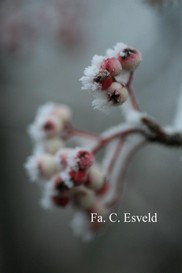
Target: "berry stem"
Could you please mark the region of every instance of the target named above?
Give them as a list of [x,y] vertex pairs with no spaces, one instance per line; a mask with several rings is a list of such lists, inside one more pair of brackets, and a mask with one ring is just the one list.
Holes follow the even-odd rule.
[[144,131],[140,129],[136,128],[129,128],[131,129],[127,129],[124,131],[115,133],[112,135],[108,137],[101,137],[100,140],[92,150],[92,153],[95,154],[100,151],[100,149],[104,148],[104,147],[112,141],[117,138],[124,138],[129,135],[135,133],[145,134],[144,133]]
[[107,171],[106,177],[107,177],[112,173],[113,169],[114,166],[117,159],[122,148],[123,143],[124,145],[124,140],[122,136],[118,141],[117,145],[116,145],[114,153],[111,161]]
[[100,137],[99,136],[98,134],[84,130],[73,127],[70,124],[65,130],[65,138],[67,139],[78,136],[78,137],[90,139],[98,141]]
[[132,158],[138,150],[140,148],[146,143],[146,139],[144,138],[143,138],[133,144],[130,145],[132,146],[127,148],[130,149],[126,152],[125,153],[124,146],[126,144],[123,144],[123,148],[121,151],[120,156],[120,160],[122,163],[121,165],[120,163],[120,168],[117,168],[117,173],[115,177],[115,179],[116,183],[112,183],[113,185],[115,184],[115,186],[114,191],[111,192],[113,193],[108,193],[109,196],[111,194],[111,196],[106,197],[107,202],[106,203],[107,209],[108,207],[109,212],[114,209],[117,209],[119,203],[122,197],[124,188],[124,183],[127,170]]
[[140,111],[140,108],[136,98],[134,90],[132,86],[132,84],[134,77],[134,73],[132,72],[130,72],[130,75],[128,81],[126,85],[131,103],[132,106],[135,111]]

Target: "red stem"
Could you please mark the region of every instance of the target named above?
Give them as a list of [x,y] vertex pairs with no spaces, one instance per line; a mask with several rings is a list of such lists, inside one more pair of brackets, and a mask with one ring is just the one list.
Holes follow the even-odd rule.
[[110,164],[109,165],[106,176],[106,178],[109,174],[110,173],[112,172],[114,165],[119,155],[120,151],[122,147],[123,142],[124,144],[124,139],[123,138],[119,139],[119,140],[115,148],[115,150]]
[[121,170],[119,174],[118,175],[117,184],[115,190],[115,194],[111,200],[106,205],[108,209],[112,209],[113,211],[113,208],[117,209],[118,202],[119,202],[123,193],[123,190],[124,180],[128,167],[129,164],[132,157],[145,142],[144,140],[143,142],[142,142],[138,144],[128,153],[126,159],[125,157],[124,165],[123,165]]
[[101,149],[108,144],[113,140],[119,137],[122,137],[123,138],[129,135],[130,134],[135,133],[139,133],[143,134],[144,133],[141,129],[137,129],[135,128],[133,129],[129,129],[123,132],[120,132],[112,135],[108,137],[106,137],[100,138],[100,140],[97,144],[92,150],[92,153],[95,154]]
[[97,140],[99,139],[99,135],[98,135],[95,133],[90,132],[83,130],[75,128],[72,128],[72,131],[73,135],[83,137],[91,138]]
[[133,72],[130,72],[129,80],[128,81],[126,85],[126,88],[127,86],[129,96],[133,109],[137,111],[140,111],[140,108],[136,98],[134,90],[132,86],[132,84],[134,76]]
[[65,129],[66,133],[66,138],[71,138],[77,136],[82,137],[80,138],[84,138],[96,140],[98,141],[100,139],[99,135],[98,135],[95,133],[89,132],[81,129],[75,128],[70,125]]

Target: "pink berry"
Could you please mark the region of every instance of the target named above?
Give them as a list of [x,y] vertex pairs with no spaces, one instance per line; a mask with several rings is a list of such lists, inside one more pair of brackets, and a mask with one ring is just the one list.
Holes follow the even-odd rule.
[[71,179],[75,185],[76,186],[78,186],[84,184],[86,180],[87,176],[86,172],[81,170],[80,171],[76,171],[74,170],[69,173]]
[[112,79],[111,76],[108,76],[108,77],[102,80],[101,82],[102,90],[105,90],[109,88],[112,83]]
[[126,101],[128,97],[128,93],[127,88],[123,85],[119,83],[115,82],[114,81],[110,87],[107,92],[107,94],[108,102],[109,102],[113,105],[120,105]]
[[81,170],[85,170],[89,168],[93,163],[94,159],[93,155],[90,151],[84,150],[82,150],[78,152],[76,156],[76,160],[79,168]]
[[138,51],[134,49],[129,48],[125,48],[127,49],[124,49],[120,55],[121,55],[120,57],[120,61],[122,65],[123,69],[127,70],[128,71],[133,71],[137,68],[141,61],[141,53]]
[[113,77],[114,77],[120,74],[122,69],[122,66],[120,62],[117,58],[113,57],[114,58],[108,58],[102,62],[104,63],[101,64],[101,68],[106,70],[109,71],[110,75]]
[[109,88],[112,83],[112,81],[113,81],[111,76],[109,72],[107,70],[103,70],[99,72],[94,79],[95,82],[100,84],[102,90],[105,90]]

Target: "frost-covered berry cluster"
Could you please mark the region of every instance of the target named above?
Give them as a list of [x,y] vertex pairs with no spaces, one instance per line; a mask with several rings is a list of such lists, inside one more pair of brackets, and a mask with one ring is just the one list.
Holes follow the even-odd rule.
[[[100,135],[76,128],[72,125],[71,118],[72,115],[71,110],[67,105],[61,104],[49,103],[39,108],[35,120],[29,129],[29,132],[34,144],[34,150],[33,155],[29,157],[26,163],[26,169],[32,181],[38,182],[42,189],[43,193],[42,204],[44,208],[57,207],[63,208],[69,205],[73,207],[74,214],[71,226],[76,235],[81,236],[86,239],[92,238],[102,227],[103,223],[96,220],[95,222],[91,221],[91,213],[96,213],[106,219],[109,214],[116,210],[123,193],[123,183],[127,168],[131,158],[140,147],[147,143],[158,143],[169,146],[182,146],[182,113],[181,108],[182,100],[182,95],[178,102],[177,113],[172,126],[167,128],[163,128],[152,118],[140,110],[132,85],[134,72],[141,61],[141,55],[139,51],[127,46],[123,43],[119,43],[112,49],[108,49],[105,56],[93,56],[92,65],[85,69],[84,75],[81,79],[83,85],[83,89],[90,90],[93,94],[95,98],[94,107],[101,109],[113,105],[120,105],[127,100],[127,102],[122,106],[125,122],[108,129]],[[104,150],[103,157],[96,155],[103,149]]]
[[139,51],[122,43],[118,43],[113,49],[107,49],[105,56],[95,55],[92,60],[91,66],[87,67],[84,72],[84,76],[80,79],[82,83],[82,89],[92,91],[94,98],[93,104],[94,108],[96,108],[105,110],[108,106],[115,105],[121,105],[127,100],[128,96],[127,84],[131,73],[137,68],[141,61],[141,55]]
[[25,166],[32,182],[36,182],[41,186],[43,193],[43,197],[41,203],[45,208],[50,208],[56,206],[63,208],[69,204],[73,206],[76,209],[81,211],[87,218],[87,223],[91,211],[95,212],[99,211],[101,206],[98,204],[100,196],[102,196],[108,191],[108,185],[105,176],[100,167],[96,162],[94,154],[90,148],[81,147],[77,147],[76,140],[74,141],[75,147],[68,147],[74,145],[69,145],[69,141],[76,136],[77,138],[82,137],[96,138],[96,136],[88,135],[86,132],[75,129],[71,126],[71,111],[69,107],[62,104],[49,103],[39,108],[34,122],[29,126],[29,132],[34,144],[34,150],[33,155],[28,158]]

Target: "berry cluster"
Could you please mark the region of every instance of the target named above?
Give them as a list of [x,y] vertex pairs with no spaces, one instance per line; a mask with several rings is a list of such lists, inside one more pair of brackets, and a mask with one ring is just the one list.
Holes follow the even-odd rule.
[[108,187],[105,177],[98,164],[94,163],[95,159],[91,150],[79,147],[73,148],[67,147],[69,138],[74,136],[74,129],[70,126],[71,116],[71,111],[68,106],[59,104],[50,103],[40,107],[34,122],[30,127],[29,131],[34,143],[34,151],[33,155],[29,157],[26,164],[26,168],[32,181],[39,182],[43,189],[44,195],[43,193],[42,205],[47,208],[56,205],[54,206],[64,207],[70,204],[85,212],[89,216],[90,211],[98,211],[98,201],[100,196],[101,196],[107,191]]
[[128,97],[127,82],[128,82],[130,73],[134,71],[137,68],[141,61],[141,55],[139,51],[128,46],[122,43],[118,43],[113,49],[107,49],[105,56],[101,56],[95,55],[92,60],[91,66],[87,67],[84,72],[84,76],[80,79],[83,85],[82,89],[87,90],[91,90],[95,98],[93,105],[95,108],[106,109],[106,106],[115,105],[121,105],[126,101]]
[[[119,105],[123,104],[127,99],[130,103],[131,107],[127,109],[127,123],[112,128],[100,135],[74,128],[71,123],[71,111],[68,106],[60,104],[49,103],[39,108],[34,122],[30,127],[29,131],[34,143],[34,152],[32,156],[27,159],[26,168],[32,181],[37,181],[42,186],[44,194],[43,193],[42,205],[47,208],[53,206],[64,207],[70,204],[80,213],[73,218],[73,229],[78,235],[85,236],[93,235],[100,227],[100,223],[90,223],[90,213],[95,212],[101,215],[105,216],[116,206],[121,194],[118,178],[118,173],[125,173],[125,162],[129,156],[143,141],[142,137],[138,139],[135,137],[131,143],[131,138],[125,142],[126,138],[132,133],[140,133],[143,128],[141,124],[141,119],[143,116],[139,109],[131,84],[133,77],[133,72],[138,66],[141,60],[141,55],[139,51],[129,47],[122,43],[118,43],[113,49],[108,49],[105,56],[93,56],[91,67],[85,68],[84,75],[81,79],[83,85],[83,89],[90,90],[95,97],[94,106],[105,110],[106,106]],[[96,161],[96,155],[101,149],[106,147],[110,143],[100,165]],[[122,159],[118,160],[121,153]],[[120,161],[124,163],[120,165]]]

